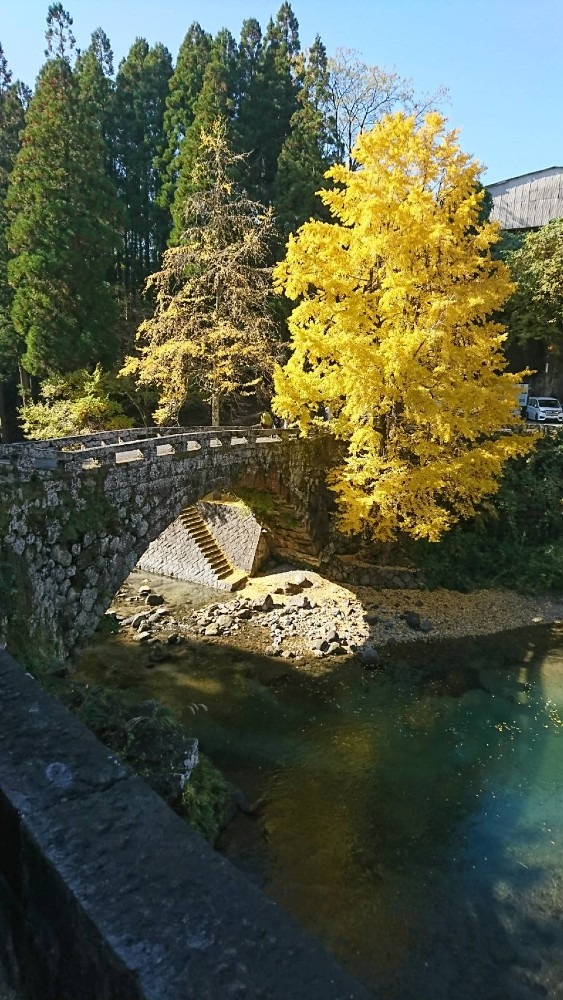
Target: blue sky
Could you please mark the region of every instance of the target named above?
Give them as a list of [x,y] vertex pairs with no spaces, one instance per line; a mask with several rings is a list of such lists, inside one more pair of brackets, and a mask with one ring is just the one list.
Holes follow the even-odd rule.
[[[339,46],[361,50],[366,62],[395,70],[413,81],[417,91],[434,91],[440,84],[448,88],[450,97],[445,109],[451,124],[461,129],[461,145],[487,167],[485,181],[491,182],[536,169],[563,164],[563,97],[561,87],[563,44],[563,2],[557,0],[376,0],[294,0],[292,5],[299,22],[302,46],[308,46],[318,31],[330,54]],[[225,25],[237,38],[243,19],[256,16],[263,28],[282,0],[99,0],[68,0],[63,4],[73,17],[78,46],[86,48],[91,32],[100,25],[110,37],[117,63],[125,54],[136,36],[145,37],[151,44],[161,40],[175,56],[189,24],[196,19],[212,34]],[[43,60],[45,16],[49,0],[0,0],[0,40],[13,73],[31,85]]]

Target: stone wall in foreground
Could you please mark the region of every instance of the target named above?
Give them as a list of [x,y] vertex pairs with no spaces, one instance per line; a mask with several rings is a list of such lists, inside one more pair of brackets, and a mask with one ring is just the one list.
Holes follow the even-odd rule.
[[141,780],[131,775],[88,730],[5,653],[0,651],[0,936],[0,961],[24,1000],[210,1000],[244,998],[272,1000],[367,1000],[369,993],[336,965],[332,958],[226,860],[220,857]]

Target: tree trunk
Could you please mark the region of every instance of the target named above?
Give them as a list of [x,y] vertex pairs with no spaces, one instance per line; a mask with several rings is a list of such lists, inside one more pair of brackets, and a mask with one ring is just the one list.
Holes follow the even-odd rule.
[[17,379],[13,378],[4,382],[0,382],[0,440],[3,444],[22,440],[23,437],[21,429],[18,423],[18,406],[21,401],[19,397]]
[[211,399],[211,408],[212,412],[211,417],[211,422],[213,427],[220,427],[220,397],[218,393],[213,393]]

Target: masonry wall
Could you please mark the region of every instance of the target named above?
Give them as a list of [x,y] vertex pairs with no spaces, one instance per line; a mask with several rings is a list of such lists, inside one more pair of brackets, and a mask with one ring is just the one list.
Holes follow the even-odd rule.
[[132,776],[82,724],[46,693],[10,656],[0,651],[0,958],[18,992],[27,1000],[212,1000],[248,997],[275,1000],[367,1000],[368,994],[287,916],[167,807],[139,778]]
[[211,587],[215,586],[216,577],[208,562],[204,558],[199,548],[181,521],[177,519],[163,531],[161,535],[151,543],[137,564],[139,570],[166,576]]
[[72,451],[36,447],[37,442],[0,446],[0,643],[25,661],[63,657],[90,637],[117,590],[148,548],[178,517],[181,511],[211,493],[235,491],[240,481],[284,495],[307,530],[318,532],[326,493],[324,478],[330,459],[330,443],[268,437],[258,430],[236,431],[230,428],[203,432],[188,431],[171,436],[125,443]]
[[212,502],[203,499],[197,506],[202,516],[229,560],[236,567],[250,574],[257,571],[263,558],[263,552],[260,552],[260,542],[262,527],[250,509],[241,503]]

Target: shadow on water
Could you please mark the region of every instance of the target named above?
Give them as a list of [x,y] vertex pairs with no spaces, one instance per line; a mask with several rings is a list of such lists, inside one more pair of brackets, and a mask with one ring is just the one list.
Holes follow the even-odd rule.
[[168,703],[217,764],[260,806],[253,817],[240,816],[222,836],[222,851],[331,948],[355,974],[388,1000],[436,1000],[562,997],[563,972],[563,793],[559,785],[563,743],[563,633],[538,625],[493,637],[395,647],[383,671],[373,674],[337,659],[333,668],[315,676],[295,664],[216,644],[192,642],[171,652],[171,659],[148,668],[148,651],[117,637],[90,647],[81,657],[78,677]]

